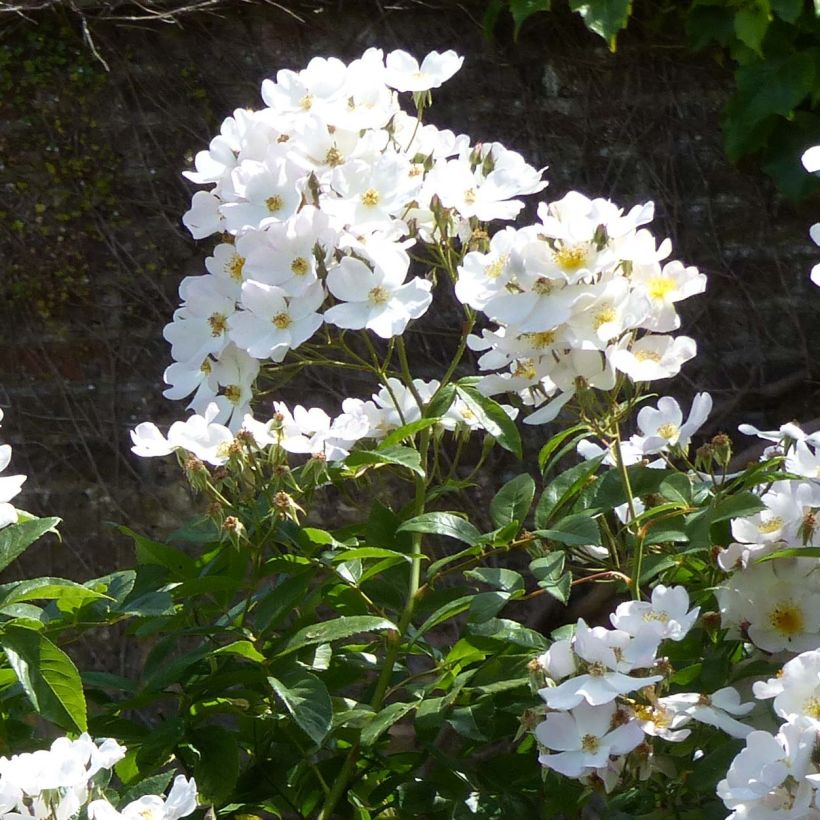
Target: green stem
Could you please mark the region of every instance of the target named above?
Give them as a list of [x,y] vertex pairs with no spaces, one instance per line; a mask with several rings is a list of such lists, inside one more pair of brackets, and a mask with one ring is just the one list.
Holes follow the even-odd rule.
[[[627,503],[630,519],[626,526],[627,531],[630,531],[637,516],[629,474],[623,459],[619,426],[615,424],[615,444],[614,451],[616,459],[617,468],[621,477],[627,497]],[[639,530],[633,533],[636,540],[635,549],[632,566],[632,595],[636,600],[640,600],[640,578],[642,570],[644,539]]]

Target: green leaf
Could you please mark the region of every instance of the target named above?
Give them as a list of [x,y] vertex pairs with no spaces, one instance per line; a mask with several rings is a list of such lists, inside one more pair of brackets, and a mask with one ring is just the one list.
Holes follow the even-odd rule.
[[437,417],[425,417],[409,423],[389,433],[382,441],[379,449],[389,448],[393,445],[399,444],[404,440],[408,438],[412,438],[416,433],[433,426],[441,420]]
[[0,606],[6,606],[22,602],[36,600],[55,600],[61,612],[73,612],[89,601],[104,599],[108,596],[66,579],[45,577],[0,586]]
[[535,578],[539,581],[551,578],[559,578],[563,572],[565,560],[565,554],[562,552],[555,552],[536,559],[530,562],[529,568]]
[[506,645],[511,644],[538,652],[545,651],[548,642],[545,637],[539,633],[526,627],[515,621],[504,619],[493,619],[487,622],[470,624],[468,630],[470,634],[499,642]]
[[571,587],[572,577],[571,573],[566,573],[555,579],[548,578],[538,582],[538,586],[544,589],[551,596],[563,604],[567,604],[571,593]]
[[351,453],[345,460],[345,466],[354,467],[372,465],[390,465],[401,466],[418,475],[424,477],[424,472],[421,466],[419,453],[413,448],[398,445],[382,449],[372,450],[358,450]]
[[535,482],[529,474],[522,474],[505,483],[490,503],[489,511],[490,517],[495,527],[499,528],[513,522],[523,524],[529,512],[535,493]]
[[547,485],[538,502],[535,513],[535,527],[544,528],[548,526],[552,518],[573,500],[588,485],[592,483],[592,477],[602,462],[603,456],[582,462],[561,473]]
[[299,727],[319,746],[330,731],[333,714],[332,703],[326,686],[317,676],[302,670],[295,670],[279,678],[269,676],[268,681],[273,690]]
[[292,613],[295,608],[304,601],[315,573],[303,570],[289,577],[285,576],[272,590],[263,597],[253,611],[256,627],[259,631],[264,632],[276,626],[279,622]]
[[399,532],[417,532],[434,534],[451,537],[464,542],[474,547],[482,535],[475,526],[465,519],[453,513],[443,512],[432,512],[419,515],[402,523],[398,529]]
[[735,33],[739,40],[759,55],[763,56],[761,46],[771,21],[771,15],[768,0],[757,0],[757,2],[745,4],[735,12],[734,27]]
[[236,655],[258,663],[265,663],[266,657],[257,650],[251,641],[247,640],[238,640],[214,650],[212,655]]
[[789,23],[793,23],[799,18],[804,6],[804,0],[771,0],[771,10],[779,17]]
[[449,410],[453,403],[456,395],[454,384],[448,384],[436,392],[424,410],[424,417],[439,420]]
[[516,571],[504,568],[494,568],[484,567],[465,571],[464,575],[467,577],[489,585],[506,592],[511,592],[523,591],[525,587],[524,581],[521,575]]
[[283,649],[279,654],[286,655],[311,645],[330,642],[347,638],[360,633],[389,630],[397,631],[396,625],[387,619],[374,616],[346,616],[312,625],[299,630],[288,640]]
[[194,768],[194,776],[199,794],[208,803],[223,804],[232,793],[239,775],[240,767],[240,759],[238,742],[235,734],[221,725],[208,725],[196,729],[192,734],[193,747],[199,752],[199,759]]
[[387,558],[398,559],[398,562],[411,562],[411,558],[409,555],[392,550],[378,547],[356,547],[358,548],[340,550],[332,555],[330,560],[335,563],[343,561],[367,559],[378,559]]
[[34,542],[47,532],[56,532],[56,527],[62,519],[55,517],[33,519],[19,523],[10,525],[0,530],[0,572],[7,567]]
[[[164,794],[174,774],[172,771],[165,772],[142,779],[125,791],[119,801],[119,808],[122,809],[131,802],[138,800],[142,797],[148,795],[157,795]],[[118,772],[118,776],[123,777]]]
[[473,596],[471,603],[470,601],[468,620],[474,623],[482,623],[496,616],[507,603],[510,599],[511,595],[507,592],[497,591],[480,592]]
[[520,459],[523,455],[520,433],[515,423],[498,403],[488,397],[482,395],[473,387],[460,382],[456,387],[456,392],[484,429],[505,449],[513,453]]
[[182,580],[196,578],[198,573],[194,560],[186,554],[175,548],[149,539],[124,526],[120,525],[116,528],[124,534],[130,536],[135,543],[137,563],[143,565],[156,565],[164,567],[174,576]]
[[747,491],[735,494],[719,501],[711,510],[709,516],[712,523],[733,518],[747,517],[763,510],[766,506],[758,495]]
[[670,501],[678,502],[689,507],[692,503],[692,484],[688,475],[683,473],[674,473],[667,478],[663,480],[659,486],[659,491],[662,496]]
[[585,438],[590,434],[584,432],[586,428],[582,425],[578,424],[560,432],[551,438],[542,448],[539,453],[538,460],[539,468],[543,474],[550,465],[550,462],[556,452],[564,443],[568,439],[577,434],[575,441]]
[[764,555],[756,559],[754,563],[760,563],[782,558],[792,557],[811,558],[820,558],[820,547],[786,547]]
[[385,707],[379,712],[366,724],[361,733],[361,742],[364,747],[372,746],[378,739],[382,733],[404,717],[418,706],[418,702],[395,702]]
[[561,519],[548,529],[536,529],[533,534],[546,539],[569,545],[601,545],[601,537],[598,525],[594,519],[588,514],[581,513],[567,516]]
[[33,630],[8,625],[0,635],[0,643],[26,694],[35,709],[42,717],[67,729],[87,731],[86,704],[79,672],[69,657],[45,636]]
[[467,595],[455,599],[444,604],[434,611],[424,622],[415,634],[414,640],[426,633],[429,630],[449,619],[462,613],[469,609],[474,595]]
[[551,0],[509,0],[509,8],[514,21],[514,37],[517,38],[521,27],[527,19],[538,12],[545,11],[549,11],[551,7]]
[[577,0],[570,0],[570,6],[571,10],[580,14],[587,28],[602,37],[607,43],[612,51],[615,51],[616,37],[619,31],[626,27],[631,13],[631,0],[590,0],[590,2],[581,2]]

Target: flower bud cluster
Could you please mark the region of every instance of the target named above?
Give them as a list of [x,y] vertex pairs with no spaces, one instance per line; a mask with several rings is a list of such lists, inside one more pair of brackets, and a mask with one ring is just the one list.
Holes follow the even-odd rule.
[[654,236],[642,226],[651,221],[654,210],[652,202],[635,207],[626,214],[609,200],[591,199],[572,191],[561,200],[538,206],[539,223],[520,229],[507,228],[493,235],[486,252],[468,252],[459,270],[456,294],[461,301],[483,314],[498,326],[470,339],[471,348],[481,353],[479,367],[488,372],[478,387],[488,395],[516,391],[524,403],[539,408],[523,420],[531,425],[550,422],[582,387],[612,390],[619,372],[635,382],[649,382],[673,376],[697,351],[692,338],[668,335],[681,325],[675,304],[705,289],[706,276],[678,261],[662,262],[672,250],[668,239],[657,246]]
[[[0,529],[18,521],[18,512],[10,501],[19,494],[22,485],[27,477],[23,475],[11,475],[7,476],[0,476]],[[11,446],[3,443],[0,447],[0,474],[4,471],[10,463],[12,452]],[[0,423],[3,418],[3,412],[0,408]]]
[[[452,51],[429,54],[420,65],[405,52],[370,49],[351,63],[316,57],[302,71],[283,70],[261,86],[265,107],[257,111],[239,109],[223,122],[220,134],[195,159],[196,171],[185,174],[191,181],[211,187],[197,192],[182,220],[196,239],[220,233],[222,239],[206,262],[207,274],[185,278],[180,287],[182,303],[164,332],[175,361],[165,372],[166,396],[177,400],[193,394],[190,407],[199,414],[214,400],[219,408],[218,420],[237,428],[246,410],[261,361],[282,362],[286,355],[306,343],[324,323],[343,329],[366,329],[385,339],[402,334],[410,320],[422,317],[431,303],[432,281],[410,276],[409,248],[417,242],[471,233],[476,220],[512,219],[524,205],[516,197],[543,189],[541,173],[499,143],[471,145],[469,138],[420,122],[430,91],[454,75],[464,60]],[[409,92],[420,111],[418,119],[401,110],[398,93]]]
[[[741,432],[757,435],[774,443],[763,456],[782,455],[784,469],[796,478],[776,481],[761,493],[760,500],[766,507],[755,514],[733,520],[731,526],[733,542],[717,556],[718,565],[730,575],[716,590],[723,625],[740,629],[756,646],[768,652],[798,652],[816,648],[820,642],[820,581],[815,557],[799,557],[801,548],[820,546],[820,479],[820,438],[817,434],[807,435],[795,424],[787,424],[777,431],[759,431],[748,425],[741,425]],[[758,561],[763,557],[786,548],[794,548],[797,556]]]
[[195,780],[177,776],[168,796],[145,795],[118,810],[102,795],[109,770],[126,755],[126,749],[111,738],[97,744],[85,733],[75,740],[64,737],[56,739],[49,749],[0,758],[0,816],[12,818],[33,818],[37,820],[70,820],[83,814],[92,820],[177,820],[192,813],[198,804]]
[[[240,429],[235,433],[225,425],[218,423],[219,406],[214,402],[207,406],[203,415],[193,414],[184,421],[174,422],[165,436],[153,422],[142,422],[131,433],[134,453],[143,457],[159,457],[181,450],[212,466],[227,464],[238,443],[261,452],[275,446],[288,453],[319,457],[331,462],[343,461],[358,441],[380,441],[391,431],[421,418],[423,408],[433,397],[441,384],[436,380],[413,380],[413,389],[394,378],[389,378],[369,400],[350,398],[343,400],[340,414],[332,418],[322,408],[297,405],[291,409],[281,402],[273,402],[273,417],[264,422],[247,413],[242,419]],[[450,431],[481,429],[479,421],[462,401],[456,400],[442,417],[441,426]],[[513,407],[502,406],[513,419],[517,412]]]
[[751,711],[753,704],[741,704],[738,691],[728,686],[710,695],[694,692],[676,693],[661,697],[658,693],[665,684],[671,670],[658,651],[664,641],[681,641],[696,622],[700,608],[689,609],[689,596],[684,588],[657,585],[649,601],[632,601],[620,604],[611,616],[612,629],[589,626],[580,618],[573,638],[556,641],[537,661],[550,685],[538,690],[548,709],[544,720],[533,729],[540,746],[539,763],[566,776],[592,782],[602,782],[609,792],[620,782],[627,768],[643,779],[663,765],[654,758],[653,738],[673,742],[683,741],[691,732],[684,726],[694,721],[714,726],[734,737],[745,737],[752,729],[735,718]]
[[727,820],[791,818],[814,818],[820,816],[820,757],[820,650],[814,649],[803,653],[789,661],[774,678],[754,683],[753,692],[758,699],[773,699],[774,711],[783,722],[776,734],[760,730],[751,732],[746,738],[745,748],[734,758],[725,778],[718,783],[717,794],[732,812]]

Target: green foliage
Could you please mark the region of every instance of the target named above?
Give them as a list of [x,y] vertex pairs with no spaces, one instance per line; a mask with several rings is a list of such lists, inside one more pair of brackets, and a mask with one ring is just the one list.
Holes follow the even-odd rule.
[[[635,5],[648,29],[667,27],[678,31],[685,27],[690,49],[699,54],[710,48],[718,60],[730,59],[735,67],[736,90],[724,109],[723,126],[727,154],[734,163],[752,157],[787,196],[797,200],[817,190],[817,180],[805,173],[799,159],[804,150],[820,141],[820,8],[803,0],[753,0],[741,3],[731,0],[689,0],[685,3],[650,8],[624,0],[569,0],[569,8],[582,18],[586,27],[605,41],[615,52],[618,34],[628,26]],[[485,16],[485,30],[492,34],[504,7],[512,15],[516,39],[524,22],[537,13],[554,10],[552,3],[533,0],[492,0]]]

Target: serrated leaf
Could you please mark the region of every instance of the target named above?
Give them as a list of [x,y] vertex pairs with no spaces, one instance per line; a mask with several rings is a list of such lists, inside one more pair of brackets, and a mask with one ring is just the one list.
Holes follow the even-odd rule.
[[691,480],[688,475],[681,473],[674,473],[662,481],[659,486],[659,491],[662,496],[670,501],[679,502],[684,505],[688,506],[692,504],[692,494],[693,490]]
[[543,474],[547,469],[557,450],[562,447],[567,440],[575,436],[574,442],[589,436],[589,433],[585,432],[585,427],[579,424],[562,431],[551,438],[541,449],[538,456],[538,460],[539,468]]
[[516,571],[504,568],[493,568],[485,567],[465,571],[464,575],[469,578],[489,585],[506,592],[510,592],[523,591],[525,587],[524,581],[521,575]]
[[418,702],[397,702],[388,705],[375,715],[364,727],[361,733],[361,742],[364,747],[372,746],[385,731],[412,711],[417,707]]
[[562,552],[554,552],[542,557],[537,558],[530,562],[529,568],[536,580],[540,581],[549,578],[558,578],[563,572],[565,560],[565,554]]
[[42,634],[32,630],[9,626],[0,635],[0,641],[9,662],[33,707],[42,717],[67,729],[87,731],[86,704],[78,669],[67,655]]
[[505,483],[491,501],[489,509],[490,517],[495,527],[500,528],[513,522],[523,523],[530,509],[535,493],[535,482],[529,474],[522,474]]
[[390,465],[404,467],[413,473],[423,477],[424,471],[421,466],[419,452],[412,448],[396,445],[388,448],[373,450],[357,450],[353,452],[346,458],[344,463],[347,467]]
[[771,10],[780,18],[789,23],[794,23],[799,17],[804,7],[804,0],[770,0]]
[[199,759],[194,768],[194,775],[199,795],[208,803],[223,804],[232,793],[239,775],[240,767],[239,748],[236,735],[224,727],[214,724],[197,728],[192,734],[193,747],[199,752]]
[[43,535],[51,531],[55,531],[56,526],[60,523],[61,519],[56,517],[35,518],[21,523],[12,524],[0,530],[0,572],[8,566],[32,544]]
[[378,547],[356,547],[356,548],[340,550],[332,555],[330,560],[335,563],[345,561],[353,560],[382,559],[386,558],[397,559],[398,562],[409,562],[412,560],[409,555],[392,550]]
[[[169,771],[148,777],[140,780],[125,791],[119,801],[118,808],[122,809],[130,803],[137,800],[146,795],[155,795],[164,794],[174,775],[173,771]],[[118,776],[122,777],[118,770]]]
[[304,601],[306,595],[313,577],[313,572],[302,570],[296,574],[286,577],[261,599],[253,611],[255,621],[257,629],[263,632],[274,627],[287,616],[293,612],[294,608]]
[[387,619],[374,616],[353,615],[355,616],[345,616],[306,627],[299,630],[286,642],[284,649],[278,654],[286,655],[311,645],[331,642],[351,637],[358,634],[376,631],[397,630],[396,625]]
[[523,454],[520,434],[515,423],[497,402],[479,393],[474,387],[464,384],[463,381],[456,386],[456,392],[468,409],[476,418],[481,427],[497,441],[500,446],[513,453],[520,459]]
[[734,518],[747,517],[767,508],[759,496],[751,492],[741,492],[720,500],[710,511],[709,518],[712,523]]
[[398,532],[417,532],[448,536],[464,542],[474,547],[482,535],[475,526],[465,519],[453,513],[443,512],[431,512],[419,515],[402,523],[398,528]]
[[43,577],[0,586],[0,606],[5,606],[33,600],[54,600],[61,612],[72,612],[89,602],[94,600],[107,599],[108,596],[90,589],[83,585],[61,578]]
[[547,648],[547,640],[543,635],[516,622],[508,619],[492,619],[483,623],[468,624],[468,630],[471,635],[493,640],[505,644],[513,644],[529,650],[542,651]]
[[601,545],[601,537],[598,525],[592,517],[583,513],[567,516],[554,523],[551,528],[534,530],[533,534],[539,537],[568,545]]
[[333,715],[332,703],[325,684],[316,676],[306,671],[296,670],[280,677],[269,677],[268,681],[274,691],[298,726],[319,746],[330,731]]
[[571,593],[571,587],[572,577],[570,573],[566,573],[555,579],[550,577],[538,582],[538,586],[546,591],[546,593],[563,604],[567,604]]

